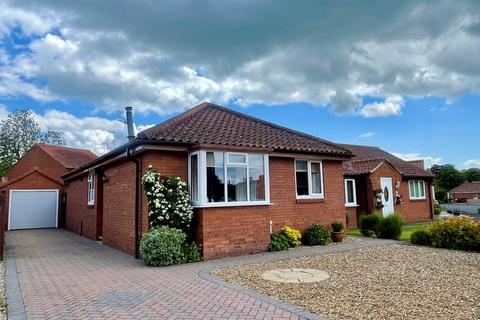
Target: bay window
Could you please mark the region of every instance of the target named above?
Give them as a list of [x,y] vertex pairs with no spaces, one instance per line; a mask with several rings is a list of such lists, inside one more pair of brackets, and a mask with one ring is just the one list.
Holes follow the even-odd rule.
[[194,206],[223,206],[253,204],[265,204],[269,202],[268,193],[268,156],[263,154],[255,154],[231,152],[203,151],[198,151],[189,155],[189,188],[192,201]]
[[425,182],[422,180],[410,180],[409,183],[409,191],[410,199],[414,200],[425,199],[426,199],[425,192]]
[[295,167],[296,189],[297,198],[323,198],[323,169],[321,161],[295,160]]
[[346,179],[344,180],[345,194],[345,206],[349,207],[358,205],[357,204],[356,199],[356,189],[355,180],[353,179]]

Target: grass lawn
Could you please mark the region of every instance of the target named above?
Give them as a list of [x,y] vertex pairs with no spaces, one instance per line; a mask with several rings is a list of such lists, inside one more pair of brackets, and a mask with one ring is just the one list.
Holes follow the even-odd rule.
[[[427,227],[431,222],[425,222],[421,223],[417,223],[405,225],[403,228],[403,230],[399,240],[406,241],[410,241],[411,234],[416,231],[421,230],[425,230]],[[363,236],[358,228],[354,228],[352,229],[348,229],[347,233],[349,234],[347,235],[358,236]]]

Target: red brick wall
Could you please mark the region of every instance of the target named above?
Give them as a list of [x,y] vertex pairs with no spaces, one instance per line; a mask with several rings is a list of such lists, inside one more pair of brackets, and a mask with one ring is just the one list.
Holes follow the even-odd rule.
[[103,201],[103,243],[125,252],[131,255],[135,255],[135,181],[136,177],[135,170],[135,163],[131,161],[123,161],[111,167],[104,169],[104,173],[108,180],[104,185],[103,192],[104,196]]
[[96,241],[96,204],[92,206],[87,205],[87,175],[84,175],[74,180],[68,181],[65,187],[66,197],[66,229],[77,234],[79,234]]
[[[37,169],[51,178],[60,180],[60,177],[66,172],[65,168],[52,158],[40,148],[38,146],[34,146],[8,171],[4,178],[6,182],[14,180],[35,169]],[[61,199],[62,185],[55,182],[36,172],[33,173],[14,183],[6,186],[0,190],[5,191],[5,198],[2,204],[1,212],[2,212],[5,229],[8,228],[8,200],[9,190],[14,189],[59,189],[59,202]],[[59,226],[64,226],[64,215],[60,204],[58,215],[59,221]]]
[[65,168],[52,158],[40,148],[38,146],[34,146],[13,166],[5,176],[8,180],[12,180],[22,175],[36,167],[40,169],[43,173],[53,178],[58,179],[67,171]]
[[[371,207],[373,208],[375,201],[373,193],[373,190],[380,188],[380,177],[392,177],[393,191],[394,195],[396,190],[403,196],[403,202],[400,204],[394,204],[394,208],[395,212],[400,213],[405,222],[413,222],[431,220],[431,209],[430,205],[431,199],[431,184],[427,181],[425,181],[426,200],[410,200],[409,193],[408,181],[402,181],[402,175],[392,168],[388,163],[384,163],[380,168],[370,175],[371,190],[369,194]],[[398,181],[400,181],[400,189],[395,188]],[[382,210],[380,209],[375,210],[380,214],[382,214]]]
[[62,208],[60,201],[61,201],[61,193],[63,189],[63,186],[49,179],[42,175],[37,172],[34,172],[29,175],[1,189],[5,193],[2,193],[3,197],[2,202],[2,212],[5,230],[8,229],[8,219],[9,197],[9,191],[16,189],[54,189],[59,190],[58,221],[60,227],[63,224],[61,208]]
[[199,209],[198,213],[202,228],[203,248],[204,258],[208,260],[225,256],[238,255],[266,251],[269,240],[269,221],[272,221],[274,233],[278,231],[285,225],[302,230],[314,223],[328,225],[335,220],[341,220],[345,225],[345,217],[343,171],[341,162],[323,161],[325,192],[325,200],[296,200],[294,165],[294,158],[280,158],[270,157],[270,191],[272,206],[255,206]]
[[351,219],[349,225],[348,223],[348,228],[357,228],[358,224],[357,218],[358,220],[357,213],[357,207],[346,207],[345,209],[346,213],[348,213]]

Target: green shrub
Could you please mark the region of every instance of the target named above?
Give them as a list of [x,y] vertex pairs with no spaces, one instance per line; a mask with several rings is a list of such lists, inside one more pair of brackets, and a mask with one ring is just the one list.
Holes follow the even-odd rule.
[[368,215],[361,215],[359,221],[359,227],[360,231],[364,236],[369,237],[373,235],[380,220],[380,216],[374,214],[370,214]]
[[184,261],[183,250],[182,251],[186,238],[186,234],[182,231],[178,229],[163,226],[151,230],[143,236],[140,246],[140,250],[145,263],[151,266],[166,266],[181,263]]
[[312,225],[308,227],[305,231],[303,236],[303,240],[304,244],[312,246],[317,245],[325,245],[331,242],[331,236],[329,231],[322,225],[316,224],[312,224]]
[[452,218],[434,222],[429,227],[429,231],[431,238],[432,246],[436,247],[463,250],[467,250],[480,251],[480,221],[477,221],[470,217],[463,217],[459,218]]
[[436,215],[440,215],[442,210],[440,205],[438,204],[436,204],[434,208],[434,214]]
[[300,245],[301,243],[300,238],[301,240],[301,233],[299,230],[285,226],[281,229],[280,234],[282,235],[287,239],[290,246],[291,247],[296,247]]
[[335,221],[331,223],[332,231],[335,232],[340,232],[342,231],[344,227],[342,222],[340,221]]
[[196,243],[192,242],[191,244],[184,243],[182,247],[183,259],[182,263],[190,263],[202,261],[202,257],[201,254],[200,249]]
[[268,249],[270,252],[274,252],[288,250],[290,247],[289,240],[282,234],[273,234],[272,233],[270,242],[268,246]]
[[412,244],[422,245],[427,246],[431,245],[431,238],[429,233],[425,230],[420,230],[413,232],[410,240]]
[[385,217],[380,218],[378,223],[375,229],[375,233],[378,238],[391,239],[398,240],[402,232],[402,229],[404,224],[400,216],[395,214]]

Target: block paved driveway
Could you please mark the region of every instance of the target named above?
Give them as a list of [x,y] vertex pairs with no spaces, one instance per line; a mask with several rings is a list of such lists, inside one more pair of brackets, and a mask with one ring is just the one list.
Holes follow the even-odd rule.
[[251,291],[231,285],[210,276],[211,271],[231,265],[253,263],[374,246],[382,245],[389,242],[367,240],[350,244],[299,249],[277,254],[263,254],[192,264],[160,268],[145,267],[141,260],[137,260],[119,251],[60,229],[13,231],[6,233],[7,253],[6,273],[7,291],[7,299],[9,319],[210,319],[325,319],[293,306]]

